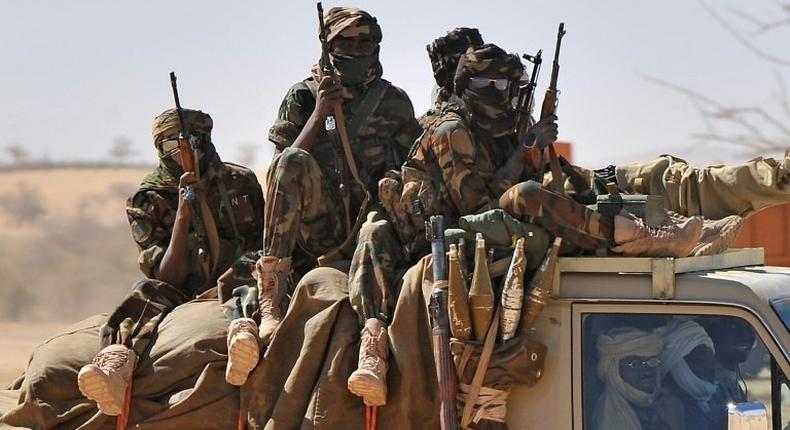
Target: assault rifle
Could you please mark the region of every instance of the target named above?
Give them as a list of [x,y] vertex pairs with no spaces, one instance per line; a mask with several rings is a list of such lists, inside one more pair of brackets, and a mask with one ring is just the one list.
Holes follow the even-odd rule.
[[448,310],[448,283],[444,235],[444,220],[442,215],[433,215],[426,223],[426,235],[431,244],[432,252],[433,282],[433,291],[431,295],[430,306],[434,360],[439,384],[440,412],[440,426],[442,430],[456,430],[458,426],[458,421],[456,405],[457,385],[455,368],[450,348],[450,332]]
[[[210,282],[215,258],[214,252],[218,252],[218,240],[212,216],[204,199],[199,196],[194,187],[190,185],[185,188],[184,199],[190,206],[192,227],[197,237],[198,249],[198,260],[206,282]],[[174,72],[170,72],[170,78],[178,119],[179,130],[178,141],[182,167],[185,172],[194,172],[197,179],[200,180],[200,174],[199,165],[195,162],[199,145],[198,138],[187,130],[183,110],[181,106],[177,87],[176,76]],[[205,249],[206,239],[208,239],[208,245],[209,249]]]
[[542,50],[539,50],[534,56],[526,54],[522,55],[524,59],[533,64],[533,67],[530,79],[528,83],[519,87],[516,108],[517,114],[516,135],[519,142],[523,142],[526,136],[526,132],[530,122],[534,105],[534,96],[538,77],[542,61]]
[[[326,131],[339,139],[349,169],[354,180],[365,193],[365,197],[358,212],[353,227],[351,223],[352,218],[348,185],[340,183],[340,192],[346,215],[344,220],[347,234],[346,240],[336,249],[318,258],[319,265],[323,265],[341,257],[341,251],[351,247],[355,243],[358,230],[364,221],[367,211],[367,207],[371,197],[367,187],[360,178],[354,155],[351,148],[351,144],[347,130],[345,116],[341,104],[337,103],[333,109],[333,116],[326,117],[325,126]],[[322,3],[318,1],[316,6],[319,24],[319,39],[321,43],[322,52],[320,62],[321,76],[329,76],[336,77],[336,71],[331,62],[329,55],[330,48],[324,18]]]
[[[565,34],[564,23],[560,23],[558,30],[551,75],[550,83],[545,93],[542,106],[540,120],[557,113],[559,91],[557,87],[557,82],[560,68],[559,59],[562,38]],[[552,178],[550,186],[554,191],[564,193],[564,189],[562,180],[561,167],[553,144],[549,144],[546,149],[552,174]],[[542,181],[544,164],[542,156],[541,158],[541,173],[539,177]]]

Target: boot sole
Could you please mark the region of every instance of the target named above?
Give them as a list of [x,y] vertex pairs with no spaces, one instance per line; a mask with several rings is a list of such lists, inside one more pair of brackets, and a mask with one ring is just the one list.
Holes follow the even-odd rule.
[[109,377],[94,365],[89,365],[82,368],[78,375],[78,387],[81,393],[88,399],[96,402],[101,412],[106,415],[111,416],[116,416],[121,414],[123,403],[123,399],[117,399],[111,393],[110,388]]
[[720,234],[719,237],[695,250],[693,255],[698,256],[705,256],[718,254],[728,249],[737,238],[744,224],[744,219],[740,218],[738,222],[729,224]]
[[259,349],[257,340],[250,336],[239,336],[232,341],[229,347],[228,354],[228,361],[225,378],[227,383],[237,386],[243,385],[246,381],[250,373],[256,366],[259,360]]
[[349,391],[358,396],[363,398],[364,403],[368,406],[382,406],[386,404],[386,387],[380,382],[378,378],[366,375],[362,375],[352,374],[348,379],[347,384]]

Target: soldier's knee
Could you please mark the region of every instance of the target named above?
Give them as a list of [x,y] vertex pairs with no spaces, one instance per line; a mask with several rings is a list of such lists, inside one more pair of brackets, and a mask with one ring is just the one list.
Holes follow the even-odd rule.
[[521,194],[528,196],[534,196],[542,192],[544,188],[539,182],[532,180],[528,180],[517,185]]

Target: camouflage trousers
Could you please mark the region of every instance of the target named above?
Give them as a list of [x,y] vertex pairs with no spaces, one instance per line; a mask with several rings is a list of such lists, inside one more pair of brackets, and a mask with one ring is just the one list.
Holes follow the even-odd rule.
[[746,216],[767,207],[790,202],[790,157],[778,161],[771,158],[759,157],[740,164],[711,166],[702,168],[691,167],[685,160],[669,155],[663,155],[650,162],[621,165],[616,167],[616,178],[619,187],[629,193],[661,195],[665,197],[665,207],[686,216],[701,215],[709,219],[718,219],[734,214]]
[[176,307],[191,300],[191,296],[185,293],[184,290],[154,279],[143,279],[134,285],[131,292],[109,317],[100,334],[101,347],[105,347],[111,344],[122,344],[134,350],[138,356],[144,355],[156,335],[157,329],[163,318]]
[[545,229],[554,236],[559,237],[581,249],[592,250],[608,247],[613,244],[614,227],[613,218],[605,216],[593,210],[565,195],[554,192],[535,181],[526,181],[513,186],[502,195],[499,200],[499,207],[518,220],[527,221],[529,217],[537,225]]
[[324,176],[316,160],[307,151],[288,147],[274,158],[267,174],[266,199],[264,218],[263,247],[264,255],[286,258],[291,256],[297,244],[315,259],[341,245],[345,239],[344,210],[339,199],[332,197],[337,195],[332,185]]
[[384,211],[378,206],[368,213],[366,222],[361,227],[349,271],[348,283],[349,297],[352,306],[363,321],[372,318],[377,318],[390,324],[398,294],[398,273],[406,263],[406,258],[404,249],[390,221],[385,218]]

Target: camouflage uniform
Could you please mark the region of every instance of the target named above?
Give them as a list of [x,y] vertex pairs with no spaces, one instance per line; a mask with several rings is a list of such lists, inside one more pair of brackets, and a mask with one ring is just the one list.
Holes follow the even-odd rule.
[[[198,237],[191,226],[187,240],[188,276],[182,285],[171,285],[154,279],[158,267],[169,245],[178,206],[180,167],[163,159],[155,170],[144,178],[137,192],[128,199],[126,209],[133,237],[139,249],[138,262],[141,270],[148,278],[138,282],[127,297],[111,315],[102,332],[102,344],[122,343],[132,348],[139,356],[145,350],[158,324],[167,312],[214,287],[219,277],[245,253],[252,254],[261,247],[262,216],[264,209],[263,195],[256,176],[251,170],[232,163],[223,163],[211,147],[201,161],[203,169],[200,183],[210,211],[216,225],[219,247],[214,258],[216,262],[208,278],[204,275],[197,258],[198,247],[210,248],[208,243],[198,243]],[[197,119],[187,110],[187,123],[194,129],[200,129]],[[210,133],[211,123],[202,125],[205,132]]]
[[[346,117],[352,151],[355,155],[360,177],[367,190],[364,190],[353,180],[339,140],[328,132],[322,130],[310,152],[290,147],[304,127],[315,106],[318,77],[318,67],[313,68],[313,75],[291,87],[282,102],[277,119],[269,131],[269,139],[275,144],[276,152],[267,176],[267,209],[264,219],[264,254],[285,258],[293,256],[295,272],[302,274],[315,266],[315,259],[339,247],[350,233],[349,228],[357,217],[356,209],[361,207],[367,191],[375,198],[378,180],[389,170],[396,168],[403,162],[413,141],[420,133],[411,102],[405,92],[381,78],[381,65],[376,61],[368,81],[359,85],[344,87],[343,111]],[[332,8],[325,17],[330,39],[344,28],[356,27],[374,33],[380,41],[380,31],[373,17],[355,8]],[[347,213],[342,202],[344,193],[348,193],[352,213]],[[363,119],[358,119],[366,110],[370,113]]]

